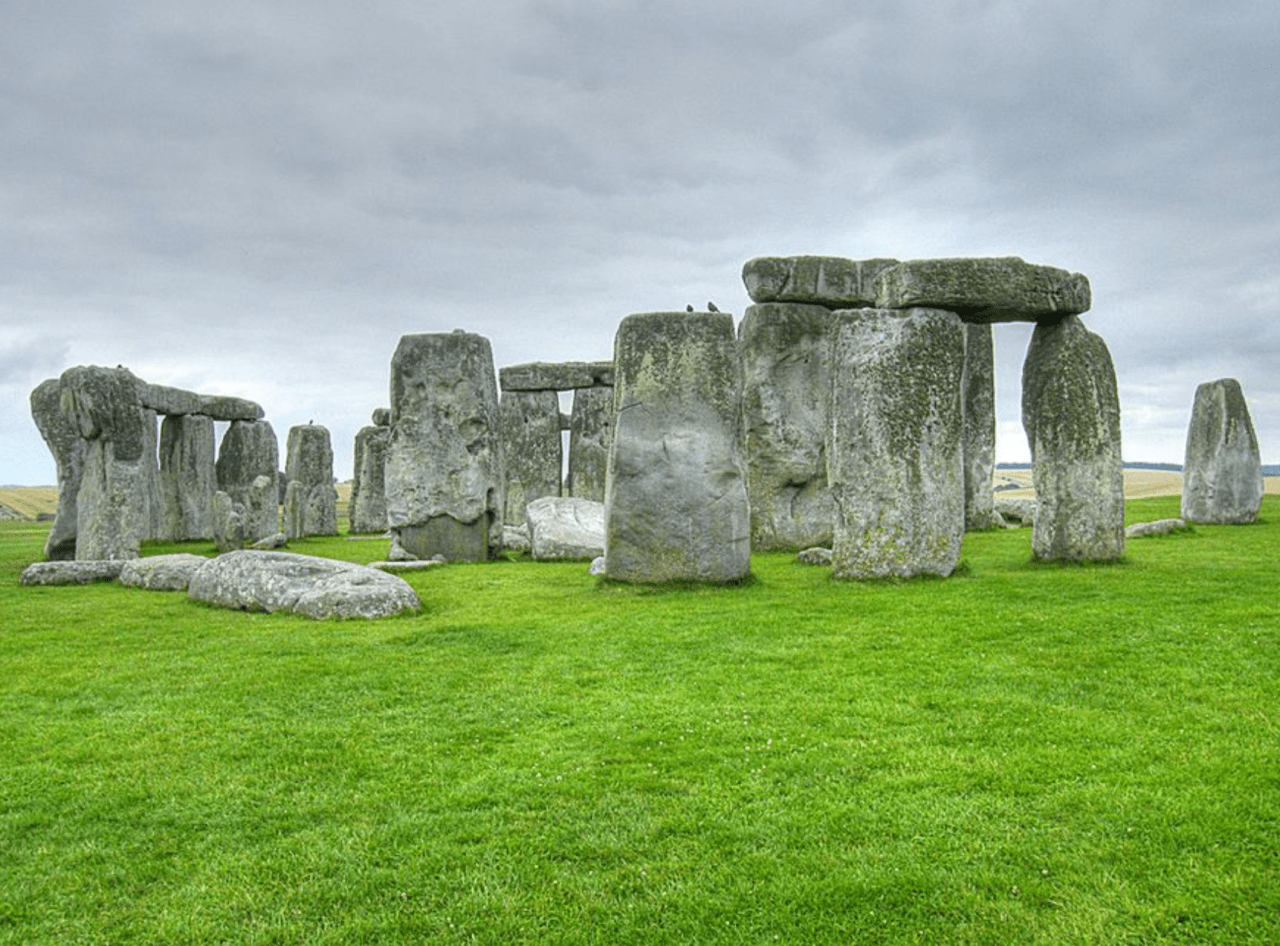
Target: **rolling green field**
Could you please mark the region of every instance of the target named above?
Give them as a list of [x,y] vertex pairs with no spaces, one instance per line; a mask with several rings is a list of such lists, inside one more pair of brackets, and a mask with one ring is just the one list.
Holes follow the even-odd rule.
[[[1059,567],[1031,563],[1028,530],[968,535],[960,572],[951,579],[842,584],[782,553],[753,557],[753,581],[739,588],[631,588],[599,583],[581,562],[454,565],[411,576],[424,612],[376,622],[331,622],[209,609],[180,595],[119,587],[25,588],[16,583],[21,566],[38,558],[47,525],[0,522],[0,943],[486,943],[738,943],[1103,944],[1280,942],[1280,498],[1267,496],[1260,525],[1209,528],[1132,541],[1122,565]],[[368,562],[386,555],[385,541],[299,540],[293,550]],[[1177,516],[1177,496],[1130,502],[1130,520]]]

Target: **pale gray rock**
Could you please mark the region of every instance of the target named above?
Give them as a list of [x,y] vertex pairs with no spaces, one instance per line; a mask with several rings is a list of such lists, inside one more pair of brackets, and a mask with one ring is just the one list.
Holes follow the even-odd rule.
[[74,421],[63,414],[61,407],[61,379],[48,379],[31,391],[30,403],[33,420],[55,460],[58,492],[57,511],[44,547],[44,556],[50,560],[74,560],[76,552],[77,499],[84,467],[86,443]]
[[291,538],[318,535],[337,535],[337,492],[333,484],[333,456],[329,431],[322,425],[308,424],[293,426],[288,433],[286,456],[286,490],[282,514],[285,535]]
[[[245,538],[250,542],[280,531],[280,487],[277,482],[279,463],[278,443],[272,426],[266,420],[248,421],[232,421],[223,437],[216,461],[218,488],[242,507],[247,518],[245,522]],[[265,495],[258,481],[261,476],[267,478],[270,496]]]
[[231,609],[268,612],[285,611],[313,618],[377,618],[421,610],[420,601],[410,586],[398,577],[361,565],[287,552],[243,550],[226,553],[205,563],[191,578],[188,593],[192,599]]
[[122,560],[86,560],[68,561],[64,560],[33,563],[25,568],[20,575],[19,580],[22,585],[78,585],[117,580],[126,562]]
[[249,548],[257,550],[274,550],[286,547],[288,540],[288,536],[283,532],[276,532],[278,533],[261,538],[249,545]]
[[565,494],[572,497],[604,502],[608,460],[614,422],[614,387],[599,386],[575,389],[569,421],[569,453],[565,486]]
[[211,502],[211,514],[212,536],[215,546],[221,553],[244,548],[252,540],[248,539],[243,505],[233,501],[229,494],[216,490]]
[[833,561],[833,550],[828,548],[818,547],[813,547],[799,551],[797,554],[797,559],[800,563],[804,564],[820,566],[830,566]]
[[274,537],[279,534],[278,523],[270,523],[270,517],[275,515],[277,498],[275,480],[265,475],[259,475],[248,488],[242,491],[245,498],[244,502],[235,501],[229,494],[221,491],[215,492],[211,506],[212,513],[213,539],[216,547],[223,552],[242,549],[268,537],[274,542]]
[[994,500],[995,513],[1007,523],[1014,523],[1029,527],[1034,524],[1036,515],[1036,500],[1032,498],[1012,497],[997,494]]
[[443,560],[433,559],[432,560],[392,561],[376,562],[370,563],[369,567],[386,573],[408,573],[429,570],[447,564]]
[[832,404],[827,448],[829,478],[836,505],[832,571],[836,578],[861,579],[951,574],[958,562],[964,529],[963,429],[960,393],[965,349],[963,325],[954,313],[931,309],[866,309],[836,311],[832,352]]
[[530,552],[531,546],[528,521],[521,525],[515,526],[504,524],[503,529],[503,548],[508,551],[519,552]]
[[354,474],[348,509],[348,516],[351,533],[384,532],[387,528],[387,516],[384,478],[387,452],[390,440],[389,425],[363,427],[357,434],[354,445]]
[[629,582],[688,580],[722,583],[745,579],[750,569],[750,527],[740,403],[741,370],[730,314],[663,312],[630,315],[622,321],[615,338],[616,396],[617,412],[609,463],[605,554],[608,577]]
[[818,305],[833,309],[860,308],[874,305],[876,296],[874,282],[879,273],[898,262],[892,259],[853,260],[835,257],[798,256],[794,257],[762,257],[749,260],[743,267],[742,277],[749,296],[755,303],[789,302]]
[[1257,520],[1264,490],[1260,450],[1243,391],[1237,379],[1225,378],[1199,385],[1196,391],[1186,444],[1181,511],[1184,518],[1191,522],[1210,524],[1232,524],[1249,523]]
[[1023,422],[1031,449],[1037,506],[1032,541],[1034,556],[1040,560],[1106,561],[1120,558],[1124,552],[1124,500],[1119,401],[1113,362],[1104,340],[1088,330],[1078,316],[1070,316],[1057,323],[1043,323],[1036,326],[1024,363],[1022,390]]
[[540,497],[558,497],[561,492],[561,475],[563,456],[558,393],[553,390],[530,391],[520,390],[504,390],[500,400],[500,424],[506,475],[504,522],[515,526],[525,522],[525,506]]
[[965,359],[962,380],[962,397],[964,428],[965,523],[967,530],[976,531],[995,528],[997,524],[993,503],[993,480],[995,457],[994,365],[992,327],[988,324],[965,324]]
[[1043,265],[1030,264],[1017,257],[995,258],[955,258],[911,260],[887,268],[876,277],[876,305],[883,308],[929,307],[956,312],[964,321],[983,323],[1019,321],[1056,322],[1065,316],[1086,312],[1092,304],[1089,280],[1081,274]]
[[127,369],[92,366],[77,366],[64,371],[60,380],[61,407],[64,414],[86,441],[103,440],[114,444],[114,459],[121,462],[137,461],[144,453],[145,435],[141,421],[142,406],[137,396],[138,379]]
[[606,573],[606,561],[604,556],[599,556],[591,561],[588,574],[592,576],[604,576]]
[[1186,530],[1188,526],[1186,520],[1179,518],[1172,518],[1146,522],[1134,523],[1125,529],[1125,539],[1137,538],[1155,535],[1164,535]]
[[152,384],[139,380],[137,384],[139,399],[143,406],[167,416],[198,414],[205,415],[216,421],[228,422],[239,420],[251,421],[263,419],[265,412],[259,404],[243,398],[217,395],[203,395],[177,388]]
[[502,391],[564,391],[596,386],[611,386],[614,382],[614,367],[612,362],[568,362],[564,363],[530,363],[503,367],[499,372],[499,383]]
[[176,553],[135,559],[124,563],[119,575],[119,580],[122,585],[150,590],[186,590],[194,572],[210,560],[206,557],[188,553]]
[[458,332],[402,336],[391,363],[392,434],[384,470],[388,521],[403,547],[421,559],[441,554],[451,561],[483,561],[500,542],[505,483],[503,455],[499,433],[499,407],[490,342],[480,335]]
[[739,327],[739,343],[743,367],[743,417],[747,457],[752,550],[759,551],[831,545],[836,506],[827,481],[826,434],[829,419],[831,310],[821,306],[792,303],[771,303],[749,306]]
[[217,490],[217,477],[215,463],[215,431],[213,419],[206,414],[167,415],[161,425],[159,451],[160,483],[163,500],[164,522],[163,537],[171,541],[181,541],[209,539],[213,535],[212,512],[213,495]]
[[536,560],[575,558],[594,558],[603,554],[605,530],[604,504],[592,500],[568,497],[543,497],[528,504],[527,517],[532,557]]

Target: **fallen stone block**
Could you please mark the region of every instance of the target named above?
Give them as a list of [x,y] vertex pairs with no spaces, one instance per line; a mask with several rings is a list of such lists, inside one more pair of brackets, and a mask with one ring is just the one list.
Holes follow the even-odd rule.
[[122,585],[150,590],[186,590],[194,573],[201,567],[209,562],[209,558],[189,553],[177,553],[136,559],[125,562],[118,579]]
[[1125,533],[1126,539],[1157,535],[1163,535],[1185,530],[1188,528],[1186,520],[1179,518],[1172,518],[1146,522],[1135,523],[1126,528]]
[[594,558],[604,554],[605,512],[603,503],[580,498],[544,497],[527,504],[527,517],[532,557],[536,560],[576,558]]
[[125,560],[91,560],[69,561],[60,560],[34,563],[25,568],[19,578],[21,585],[78,585],[117,580],[125,563]]

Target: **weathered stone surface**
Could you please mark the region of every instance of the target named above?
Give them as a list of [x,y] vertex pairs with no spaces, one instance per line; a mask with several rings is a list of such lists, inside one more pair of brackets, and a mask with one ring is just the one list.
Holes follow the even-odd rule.
[[423,559],[440,553],[451,561],[472,561],[487,558],[491,545],[499,546],[505,484],[503,454],[499,434],[499,410],[490,343],[483,336],[459,332],[402,336],[391,363],[392,432],[385,468],[385,480],[388,521],[404,548]]
[[930,309],[836,311],[832,351],[832,403],[827,449],[829,477],[837,511],[834,530],[833,575],[838,578],[907,577],[922,574],[950,575],[958,561],[964,529],[964,499],[961,392],[964,351],[963,323],[953,313]]
[[[148,503],[148,465],[140,455],[125,461],[117,460],[115,441],[94,439],[86,442],[85,464],[77,500],[76,556],[78,560],[122,560],[138,557],[141,544],[150,531],[150,509]],[[141,408],[134,408],[137,424],[141,426]]]
[[74,560],[76,548],[77,499],[83,471],[85,455],[85,442],[75,422],[63,414],[61,407],[61,379],[49,379],[37,386],[30,395],[32,417],[55,460],[58,492],[57,513],[44,547],[45,558],[52,560]]
[[288,540],[287,535],[283,532],[277,532],[275,534],[263,537],[252,543],[248,547],[252,549],[261,550],[271,550],[280,549],[286,547]]
[[531,545],[528,521],[520,526],[503,525],[503,547],[505,551],[520,552],[527,552],[531,550]]
[[178,553],[134,559],[124,563],[119,575],[120,584],[150,590],[186,590],[194,572],[210,560],[205,557],[188,553]]
[[391,412],[389,408],[377,408],[372,412],[371,419],[373,425],[377,427],[389,427],[391,423]]
[[1137,538],[1155,535],[1165,535],[1185,530],[1189,527],[1184,519],[1172,518],[1132,524],[1125,529],[1125,539]]
[[165,501],[158,461],[158,416],[155,411],[145,407],[141,410],[144,439],[144,451],[141,460],[143,471],[143,496],[139,499],[146,504],[146,526],[143,539],[162,539],[166,537],[165,514]]
[[384,532],[387,528],[387,512],[384,480],[386,457],[390,439],[390,427],[374,425],[362,428],[356,435],[354,446],[354,474],[348,509],[348,516],[351,533]]
[[51,561],[34,563],[26,567],[20,575],[19,580],[22,585],[77,585],[116,580],[125,564],[124,560],[103,560]]
[[[222,439],[216,462],[218,488],[245,509],[245,538],[250,542],[279,531],[279,486],[277,482],[279,459],[277,440],[269,421],[232,421]],[[270,496],[257,483],[261,476],[267,478]]]
[[291,427],[287,438],[286,465],[287,485],[282,515],[285,535],[289,538],[317,535],[337,535],[337,492],[333,484],[333,453],[328,429],[322,425],[308,424]]
[[1184,518],[1191,522],[1210,524],[1233,524],[1254,522],[1259,514],[1264,487],[1259,446],[1242,388],[1236,379],[1226,378],[1199,385],[1196,391],[1186,444],[1181,511]]
[[534,391],[541,390],[564,391],[597,386],[611,386],[614,382],[614,367],[612,362],[568,362],[564,363],[531,363],[502,367],[499,373],[499,383],[502,391]]
[[447,563],[442,560],[431,559],[433,560],[392,561],[376,562],[370,563],[369,567],[381,571],[391,573],[401,573],[423,571],[439,567]]
[[604,576],[606,573],[606,561],[604,556],[599,556],[591,561],[589,568],[588,574],[592,576]]
[[194,414],[205,415],[216,421],[226,422],[240,420],[250,421],[262,419],[264,415],[263,407],[252,401],[237,397],[214,395],[203,395],[177,388],[152,384],[138,380],[137,385],[139,399],[142,405],[164,415],[175,416]]
[[732,317],[726,313],[640,313],[624,318],[615,337],[616,395],[617,413],[610,459],[606,503],[606,567],[609,578],[633,582],[680,580],[731,582],[747,577],[750,565],[750,528],[740,404],[741,376]]
[[965,324],[965,359],[962,380],[962,403],[964,427],[963,454],[964,459],[965,523],[967,530],[986,530],[998,526],[993,504],[993,480],[995,457],[994,365],[992,327],[988,324]]
[[226,492],[216,491],[211,502],[211,515],[212,537],[216,547],[221,553],[244,548],[252,540],[248,539],[243,505],[234,502]]
[[569,454],[564,494],[572,497],[604,502],[608,460],[614,422],[614,388],[610,387],[575,388],[571,415],[569,419]]
[[208,539],[213,536],[212,513],[213,494],[217,491],[217,478],[215,462],[215,431],[213,419],[204,414],[167,415],[161,425],[159,450],[160,478],[164,517],[162,536],[171,541]]
[[1015,523],[1029,527],[1033,525],[1036,517],[1036,502],[1035,498],[1012,497],[997,495],[994,501],[994,507],[997,515],[1001,517],[1006,523]]
[[1044,560],[1103,561],[1120,558],[1124,551],[1124,503],[1119,400],[1113,363],[1105,342],[1073,315],[1057,323],[1042,323],[1036,327],[1024,362],[1022,392],[1023,422],[1031,449],[1037,506],[1032,540],[1034,557]]
[[833,558],[833,550],[828,548],[818,547],[813,547],[799,551],[797,554],[797,560],[803,564],[823,566],[828,566],[832,564]]
[[227,553],[205,563],[191,578],[188,593],[191,598],[230,609],[269,612],[286,611],[314,618],[378,618],[421,609],[420,602],[411,587],[398,577],[361,565],[286,552],[242,550]]
[[561,474],[563,457],[558,393],[553,390],[536,391],[506,390],[501,394],[500,409],[501,434],[506,473],[505,507],[504,522],[517,526],[525,521],[525,506],[540,497],[558,497],[561,492]]
[[143,455],[145,434],[141,421],[142,405],[137,396],[138,379],[127,369],[92,366],[77,366],[68,369],[61,375],[61,404],[63,413],[76,427],[84,440],[104,440],[114,444],[114,460],[122,462],[137,461]]
[[832,309],[859,308],[874,305],[876,296],[874,282],[879,273],[898,262],[892,259],[853,260],[835,257],[798,256],[794,257],[762,257],[749,260],[743,267],[742,277],[749,296],[756,303],[786,302],[819,305]]
[[985,323],[1018,321],[1055,322],[1066,316],[1087,311],[1092,303],[1089,280],[1081,274],[1046,266],[1030,264],[1017,257],[961,258],[911,260],[886,269],[876,277],[876,305],[883,308],[931,307],[956,312],[967,322]]
[[241,494],[245,497],[243,502],[236,501],[227,493],[221,491],[215,492],[211,506],[214,545],[222,552],[237,550],[253,544],[264,538],[279,535],[278,524],[270,522],[273,515],[278,521],[276,501],[277,495],[274,479],[260,474]]
[[527,514],[532,557],[537,560],[598,557],[604,552],[605,523],[604,504],[587,499],[564,497],[544,497],[529,503]]
[[796,549],[831,544],[835,517],[835,504],[827,481],[826,434],[829,416],[831,310],[820,306],[789,303],[774,303],[749,306],[739,327],[740,350],[743,366],[743,417],[748,466],[752,550]]

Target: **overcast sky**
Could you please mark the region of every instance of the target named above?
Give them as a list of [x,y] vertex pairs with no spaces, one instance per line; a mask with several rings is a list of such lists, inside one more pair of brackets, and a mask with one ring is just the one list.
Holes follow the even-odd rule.
[[[52,484],[55,465],[29,416],[29,390],[73,364],[126,365],[145,380],[259,401],[283,442],[289,426],[313,420],[333,432],[336,476],[350,478],[353,435],[388,398],[388,364],[400,335],[463,328],[489,337],[497,363],[609,359],[617,323],[629,313],[715,303],[740,318],[748,303],[740,268],[751,256],[813,254],[856,258],[1014,255],[1088,274],[1095,305],[1084,321],[1108,341],[1118,372],[1127,460],[1181,462],[1195,385],[1225,375],[1241,380],[1267,462],[1280,462],[1280,12],[1275,0],[883,0],[486,0],[470,4],[429,0],[247,2],[6,0],[0,39],[0,483]],[[997,328],[998,459],[1029,459],[1019,411],[1019,373],[1030,330]]]

